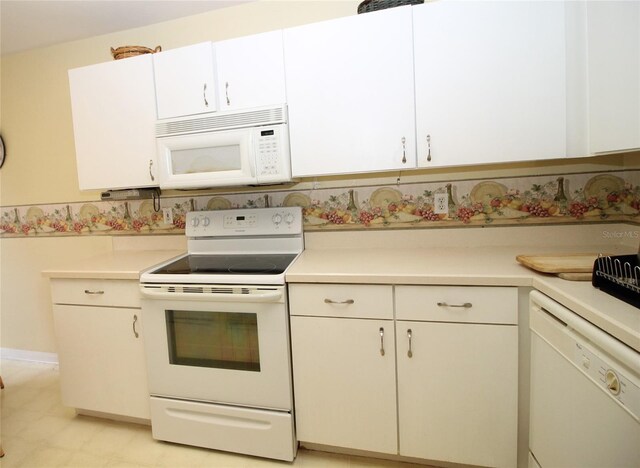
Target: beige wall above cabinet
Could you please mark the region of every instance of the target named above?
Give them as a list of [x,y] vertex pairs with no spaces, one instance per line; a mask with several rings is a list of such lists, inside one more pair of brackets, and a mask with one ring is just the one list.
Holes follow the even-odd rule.
[[419,167],[433,167],[558,158],[566,156],[566,120],[565,7],[563,2],[446,1],[442,0],[413,7],[415,64],[417,159]]
[[70,70],[69,77],[79,188],[85,190],[116,189],[157,186],[155,133],[156,111],[152,55],[144,55]]
[[589,146],[591,153],[603,153],[640,148],[640,1],[623,1],[607,2],[587,1],[586,6],[588,86]]
[[269,32],[214,43],[218,75],[218,91],[220,110],[233,110],[264,106],[281,105],[286,102],[284,62],[282,38],[282,30]]
[[415,140],[411,8],[392,9],[286,29],[284,35],[286,81],[292,161],[293,177],[415,168]]
[[154,54],[153,61],[154,67],[157,107],[157,117],[162,119],[210,112],[218,110],[216,95],[216,81],[214,47],[210,41],[189,46],[178,48]]

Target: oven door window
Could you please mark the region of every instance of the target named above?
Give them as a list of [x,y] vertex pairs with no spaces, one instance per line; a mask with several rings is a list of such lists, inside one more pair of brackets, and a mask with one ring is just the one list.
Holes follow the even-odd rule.
[[252,313],[206,312],[178,310],[166,310],[166,320],[170,363],[176,365],[238,370],[260,372],[260,363],[257,315]]

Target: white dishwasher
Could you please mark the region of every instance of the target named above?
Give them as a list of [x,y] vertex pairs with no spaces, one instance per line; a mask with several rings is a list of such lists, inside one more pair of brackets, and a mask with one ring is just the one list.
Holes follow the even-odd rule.
[[640,468],[640,354],[563,306],[537,291],[530,294],[531,370],[529,468]]

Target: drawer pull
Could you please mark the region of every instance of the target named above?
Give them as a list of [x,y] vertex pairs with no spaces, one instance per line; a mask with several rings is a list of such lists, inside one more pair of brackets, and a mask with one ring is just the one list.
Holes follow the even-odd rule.
[[412,330],[410,329],[407,330],[408,344],[408,349],[407,356],[411,359],[413,355],[412,350]]
[[136,314],[135,316],[134,314],[133,319],[132,327],[134,335],[137,339],[139,336],[139,334],[136,329],[136,324],[138,320],[138,318]]
[[380,338],[380,355],[383,356],[385,355],[384,344],[384,328],[382,327],[381,326],[379,330]]
[[335,301],[331,299],[325,298],[324,301],[324,303],[329,304],[339,304],[337,305],[344,304],[354,304],[354,300],[353,299],[349,299],[342,301]]
[[468,302],[466,302],[462,304],[449,304],[445,302],[439,302],[436,304],[440,307],[446,307],[465,308],[471,308],[472,304]]
[[85,294],[92,295],[100,295],[104,294],[104,292],[103,290],[99,290],[93,291],[85,289],[84,292]]

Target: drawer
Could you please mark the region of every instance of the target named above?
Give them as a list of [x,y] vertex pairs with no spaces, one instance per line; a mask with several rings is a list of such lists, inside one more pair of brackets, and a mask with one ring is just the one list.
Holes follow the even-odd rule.
[[321,284],[290,284],[289,288],[290,314],[302,316],[318,316],[352,318],[393,319],[393,299],[392,286],[388,285]]
[[141,308],[139,282],[132,280],[75,279],[51,279],[52,300],[54,304],[86,305],[101,306],[130,307],[137,308]]
[[517,288],[513,287],[438,286],[396,286],[396,319],[401,320],[476,323],[517,324],[518,299]]

